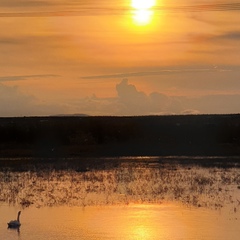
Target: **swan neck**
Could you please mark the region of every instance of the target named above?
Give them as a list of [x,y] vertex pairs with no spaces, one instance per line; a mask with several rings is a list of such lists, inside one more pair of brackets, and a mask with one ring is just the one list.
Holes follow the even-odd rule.
[[19,223],[20,217],[21,212],[18,212],[17,222],[18,221]]

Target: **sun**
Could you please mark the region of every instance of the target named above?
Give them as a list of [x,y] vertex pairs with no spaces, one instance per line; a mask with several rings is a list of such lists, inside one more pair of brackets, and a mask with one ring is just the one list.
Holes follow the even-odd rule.
[[136,24],[140,25],[144,25],[148,24],[151,20],[153,14],[152,11],[146,10],[138,10],[134,12],[133,18]]
[[133,19],[136,25],[146,25],[150,23],[153,15],[153,9],[152,9],[156,4],[156,0],[132,0],[131,3],[131,7],[134,9],[133,14]]
[[137,10],[146,10],[151,8],[155,6],[156,2],[156,0],[132,0],[131,6]]

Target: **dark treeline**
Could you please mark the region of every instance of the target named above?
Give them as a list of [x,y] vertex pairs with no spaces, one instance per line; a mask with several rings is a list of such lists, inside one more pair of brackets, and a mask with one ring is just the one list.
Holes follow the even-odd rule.
[[105,156],[164,156],[173,155],[226,156],[240,155],[240,115],[198,115],[176,116],[153,116],[131,117],[32,117],[10,118],[0,118],[0,157],[4,158],[9,157],[50,157]]

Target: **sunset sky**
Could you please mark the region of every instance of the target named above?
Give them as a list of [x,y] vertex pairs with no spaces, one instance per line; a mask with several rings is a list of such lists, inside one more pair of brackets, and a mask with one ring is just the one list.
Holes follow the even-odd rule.
[[0,0],[0,117],[9,116],[35,116],[65,114],[118,115],[196,114],[208,113],[240,113],[240,1],[234,0],[125,0]]

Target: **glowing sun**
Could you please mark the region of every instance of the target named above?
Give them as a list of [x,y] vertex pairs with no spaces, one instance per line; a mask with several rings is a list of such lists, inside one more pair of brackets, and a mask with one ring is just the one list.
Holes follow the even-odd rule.
[[132,0],[131,4],[132,8],[134,8],[135,9],[133,13],[133,18],[135,23],[139,25],[144,25],[148,24],[151,20],[153,14],[153,10],[150,8],[153,8],[156,4],[156,0]]

